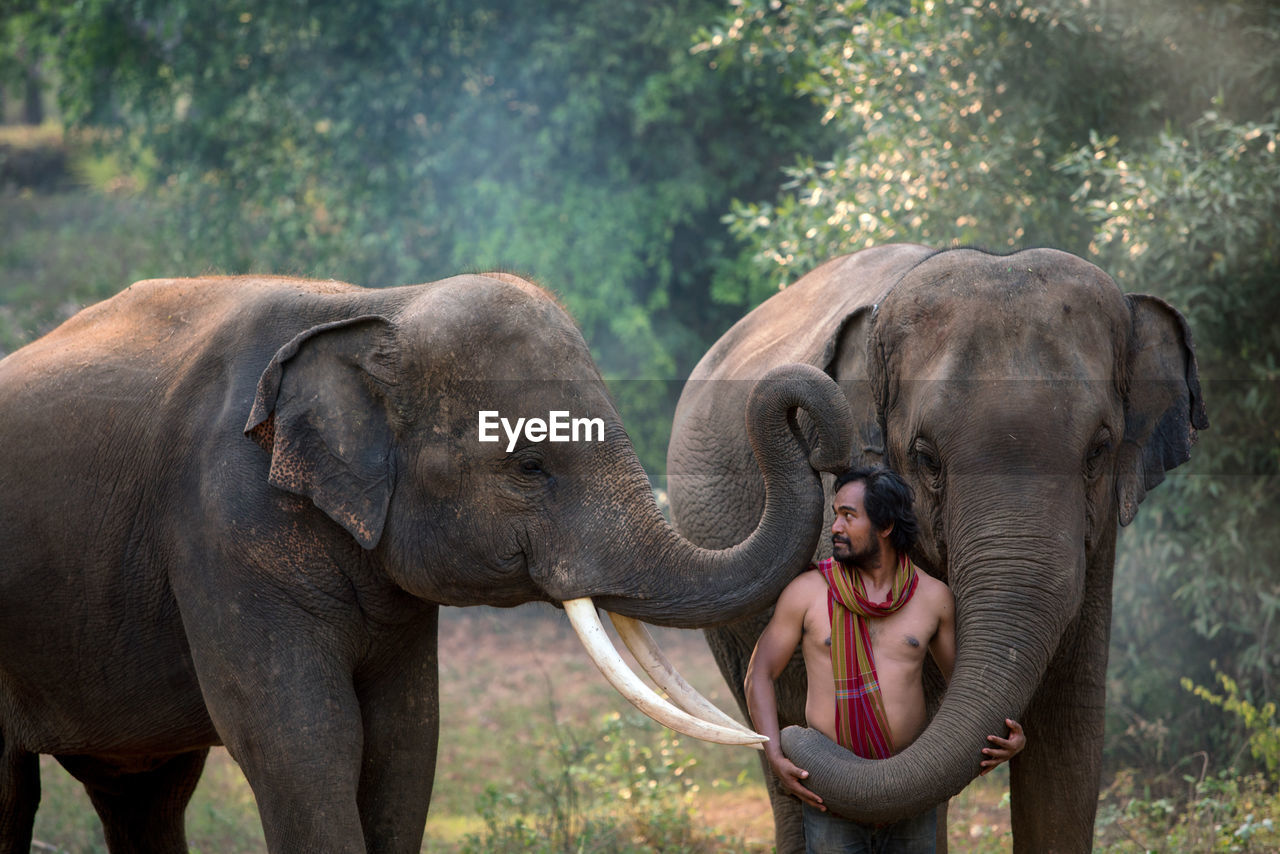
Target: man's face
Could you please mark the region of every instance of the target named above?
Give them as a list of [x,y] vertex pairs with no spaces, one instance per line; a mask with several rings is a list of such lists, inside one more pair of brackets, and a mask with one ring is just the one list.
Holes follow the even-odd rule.
[[832,555],[835,560],[846,566],[862,566],[870,559],[879,555],[879,538],[866,515],[864,505],[865,483],[861,481],[854,481],[844,485],[837,493],[833,502],[834,518],[831,530],[832,540]]

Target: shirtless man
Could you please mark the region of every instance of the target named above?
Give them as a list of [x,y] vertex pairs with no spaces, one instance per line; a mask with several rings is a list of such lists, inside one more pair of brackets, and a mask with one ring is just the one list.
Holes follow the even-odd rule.
[[[781,594],[773,616],[758,641],[744,682],[750,715],[757,731],[769,737],[764,753],[784,789],[802,800],[807,851],[934,851],[936,810],[883,827],[866,826],[827,814],[820,798],[801,783],[809,775],[781,754],[774,683],[800,645],[808,679],[807,725],[866,758],[886,758],[910,745],[927,725],[922,676],[926,648],[949,681],[955,657],[954,601],[948,586],[914,567],[906,557],[918,533],[910,488],[893,472],[881,468],[851,470],[836,480],[832,534],[833,561],[799,575]],[[984,774],[1021,751],[1026,741],[1019,723],[1008,719],[1009,739],[990,736],[981,767]],[[870,641],[869,662],[858,663],[859,636]],[[837,680],[847,699],[837,702]],[[863,608],[868,616],[849,615]],[[833,649],[839,670],[833,672]]]

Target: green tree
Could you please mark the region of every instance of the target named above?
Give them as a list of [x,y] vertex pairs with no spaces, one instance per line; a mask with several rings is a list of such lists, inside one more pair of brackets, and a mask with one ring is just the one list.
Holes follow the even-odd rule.
[[585,331],[649,471],[661,471],[676,381],[745,307],[745,289],[716,282],[738,282],[745,267],[721,219],[733,198],[773,194],[780,166],[827,131],[808,118],[817,108],[786,92],[768,75],[717,71],[690,52],[693,31],[721,10],[716,0],[539,3],[392,0],[296,3],[162,0],[86,0],[34,7],[61,79],[60,106],[71,126],[94,131],[151,177],[151,187],[179,201],[176,240],[229,271],[294,272],[384,286],[497,266],[532,276],[557,292]]
[[[1201,731],[1213,735],[1203,743],[1221,763],[1234,760],[1246,736],[1235,721],[1201,706],[1190,706],[1168,688],[1183,673],[1204,684],[1212,680],[1212,658],[1239,681],[1245,698],[1261,703],[1277,697],[1280,649],[1275,642],[1280,593],[1275,554],[1280,553],[1280,367],[1280,332],[1273,320],[1279,316],[1280,223],[1280,113],[1270,122],[1234,122],[1211,110],[1184,135],[1163,131],[1148,149],[1126,153],[1115,140],[1098,140],[1064,167],[1082,179],[1078,201],[1097,226],[1092,246],[1115,277],[1130,288],[1157,292],[1181,307],[1194,331],[1212,429],[1203,435],[1187,471],[1176,472],[1151,498],[1123,543],[1117,574],[1112,673],[1112,707],[1120,731],[1159,721],[1184,734],[1171,759],[1187,754]],[[1145,751],[1150,745],[1131,740],[1126,747]]]
[[[1101,102],[1114,111],[1128,99],[1121,85],[1106,82],[1106,68],[1082,67],[1076,57],[1096,53],[1097,33],[1052,4],[996,3],[943,0],[898,4],[865,2],[775,4],[757,0],[742,3],[740,15],[712,31],[706,49],[735,52],[740,61],[785,67],[793,89],[824,105],[823,122],[838,129],[842,143],[829,157],[805,161],[788,170],[788,192],[776,201],[738,206],[733,230],[757,248],[758,262],[782,285],[835,254],[896,240],[978,243],[997,249],[1044,243],[1084,249],[1087,232],[1071,214],[1073,183],[1050,168],[1061,155],[1088,141],[1089,119]],[[1034,88],[1017,83],[1035,78]]]
[[[1089,248],[1126,289],[1155,293],[1180,306],[1195,335],[1212,429],[1202,435],[1190,465],[1155,492],[1123,542],[1118,564],[1110,681],[1113,755],[1164,769],[1201,748],[1220,766],[1248,763],[1248,733],[1234,717],[1186,703],[1171,686],[1182,673],[1205,685],[1214,679],[1213,660],[1239,683],[1242,699],[1262,705],[1277,698],[1280,659],[1274,639],[1280,593],[1277,566],[1280,496],[1280,373],[1279,293],[1276,272],[1280,258],[1280,51],[1280,10],[1270,3],[1160,4],[1143,0],[1106,19],[1115,50],[1128,53],[1131,85],[1140,86],[1142,122],[1099,127],[1091,142],[1058,165],[1079,183],[1074,198],[1079,214],[1095,224]],[[1124,735],[1168,729],[1162,757],[1148,740]]]

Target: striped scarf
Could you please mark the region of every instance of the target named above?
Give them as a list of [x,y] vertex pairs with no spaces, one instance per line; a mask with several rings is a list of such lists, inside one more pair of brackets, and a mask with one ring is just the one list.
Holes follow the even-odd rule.
[[892,741],[874,663],[868,620],[887,616],[905,605],[915,592],[918,581],[916,568],[904,554],[895,575],[889,601],[885,603],[872,603],[866,600],[863,580],[857,572],[847,570],[832,559],[823,560],[818,566],[828,584],[828,608],[832,629],[831,655],[836,692],[836,727],[838,744],[867,759],[887,758],[892,755]]

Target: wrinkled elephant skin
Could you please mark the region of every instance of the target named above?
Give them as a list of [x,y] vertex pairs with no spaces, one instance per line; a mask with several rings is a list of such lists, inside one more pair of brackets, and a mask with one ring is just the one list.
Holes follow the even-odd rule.
[[[1118,526],[1130,522],[1147,491],[1188,458],[1197,430],[1207,428],[1191,337],[1181,314],[1156,298],[1123,294],[1105,273],[1073,255],[1043,248],[1002,256],[966,249],[935,251],[917,245],[891,245],[833,259],[767,301],[729,330],[696,367],[677,409],[668,461],[674,524],[683,534],[706,547],[721,547],[742,537],[760,516],[763,492],[741,432],[723,428],[751,381],[773,365],[803,361],[837,379],[851,404],[858,438],[850,463],[883,463],[900,472],[914,488],[922,536],[913,559],[952,586],[957,605],[957,655],[953,677],[924,734],[892,759],[865,763],[808,729],[783,730],[783,751],[811,775],[807,782],[837,814],[875,823],[920,812],[953,796],[976,775],[987,733],[1002,732],[1006,716],[1024,723],[1028,747],[1011,763],[1012,819],[1017,851],[1090,851],[1099,775],[1114,552]],[[742,683],[750,653],[767,615],[707,631],[709,643],[743,710]],[[777,793],[767,767],[779,852],[803,850],[798,803]],[[803,725],[804,677],[795,663],[777,684],[782,725]],[[826,541],[815,557],[830,556]]]
[[[498,274],[379,290],[285,278],[196,279],[140,282],[0,362],[0,769],[0,852],[28,851],[39,792],[38,753],[53,754],[89,791],[113,852],[187,852],[182,815],[211,745],[224,743],[253,787],[271,852],[418,852],[432,788],[438,727],[437,607],[560,601],[588,631],[598,604],[622,616],[673,626],[709,625],[765,609],[817,544],[794,536],[792,514],[820,525],[823,497],[816,468],[836,468],[849,454],[847,404],[834,382],[810,365],[789,366],[771,375],[735,419],[749,424],[770,488],[763,522],[730,549],[705,551],[686,542],[666,524],[580,332],[547,292],[514,277]],[[509,420],[540,418],[543,427],[481,442],[481,412]],[[792,428],[798,406],[832,427],[809,442]],[[751,741],[739,723],[704,725],[719,741]],[[577,441],[553,441],[557,418],[562,439],[575,419],[584,419]],[[700,697],[682,700],[696,718]]]

